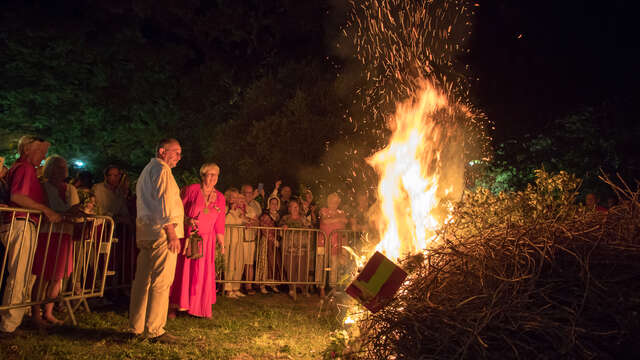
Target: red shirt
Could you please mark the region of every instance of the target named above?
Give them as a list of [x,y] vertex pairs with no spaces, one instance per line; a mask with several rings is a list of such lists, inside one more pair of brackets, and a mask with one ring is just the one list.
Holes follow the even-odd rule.
[[[8,172],[7,176],[10,186],[10,195],[19,194],[27,196],[38,203],[45,204],[45,195],[41,184],[38,180],[35,167],[25,159],[21,157],[13,165]],[[40,215],[35,214],[30,216],[30,220],[37,222]],[[17,218],[23,218],[27,215],[24,213],[16,213]],[[15,207],[21,207],[21,206],[11,201],[10,202],[10,206]]]

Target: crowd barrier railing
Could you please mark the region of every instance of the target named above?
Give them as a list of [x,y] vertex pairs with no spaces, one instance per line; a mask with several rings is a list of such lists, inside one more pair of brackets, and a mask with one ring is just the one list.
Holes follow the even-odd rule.
[[[348,246],[355,249],[359,248],[365,236],[364,232],[348,230],[337,230],[328,235],[317,229],[302,229],[275,227],[233,225],[227,224],[225,231],[225,244],[224,269],[216,269],[219,275],[216,282],[226,284],[225,289],[238,289],[241,284],[270,285],[311,285],[320,286],[327,284],[333,287],[342,281],[340,277],[350,270],[348,255],[342,246]],[[136,245],[134,224],[116,223],[113,233],[112,255],[109,261],[109,275],[114,274],[106,284],[106,290],[131,287],[135,272],[135,266],[138,250]]]
[[[0,212],[0,263],[2,267],[0,273],[0,310],[11,310],[35,305],[61,301],[67,309],[67,315],[75,326],[77,322],[74,313],[80,305],[89,311],[87,299],[103,296],[107,276],[110,275],[108,268],[114,225],[111,217],[95,216],[65,217],[62,222],[50,224],[40,211],[17,208],[1,207]],[[60,290],[53,291],[54,287]]]
[[225,258],[224,268],[217,282],[225,284],[225,290],[238,290],[241,284],[274,285],[296,285],[335,286],[340,283],[340,274],[346,274],[353,262],[349,262],[343,246],[358,248],[364,239],[366,233],[349,230],[336,230],[327,235],[319,229],[309,229],[232,225],[226,225],[225,234]]
[[237,284],[234,288],[239,288],[239,284],[278,285],[282,284],[299,285],[320,285],[323,281],[324,263],[318,255],[318,241],[324,237],[324,233],[316,229],[303,229],[255,226],[226,225],[225,234],[225,264],[222,278],[217,279],[218,283]]
[[326,236],[327,240],[326,246],[327,250],[326,268],[327,280],[326,282],[328,286],[333,287],[343,284],[353,271],[355,266],[355,262],[350,260],[350,256],[345,248],[348,247],[356,251],[362,248],[364,242],[366,242],[366,232],[350,230],[333,230]]

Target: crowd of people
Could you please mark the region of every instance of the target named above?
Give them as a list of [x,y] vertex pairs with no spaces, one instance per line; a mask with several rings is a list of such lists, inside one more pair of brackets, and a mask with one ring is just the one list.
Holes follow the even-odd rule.
[[[171,171],[182,157],[180,143],[174,139],[160,140],[154,156],[140,174],[133,193],[123,168],[109,165],[104,171],[104,181],[94,184],[90,173],[82,172],[74,179],[69,178],[67,161],[56,154],[45,159],[50,143],[39,137],[23,136],[18,143],[19,158],[10,168],[0,167],[0,204],[14,208],[39,210],[43,215],[39,233],[37,227],[40,215],[15,211],[11,231],[3,228],[1,254],[8,259],[3,285],[2,305],[21,304],[34,296],[29,275],[36,278],[36,287],[44,288],[44,298],[54,299],[60,294],[62,281],[73,271],[73,220],[88,215],[103,215],[113,217],[121,239],[112,252],[114,259],[133,258],[132,254],[120,256],[122,252],[132,252],[134,247],[125,245],[127,238],[135,242],[135,258],[130,265],[136,269],[131,286],[129,309],[129,332],[135,336],[146,336],[153,341],[174,343],[180,340],[164,331],[166,321],[183,311],[198,317],[212,317],[212,306],[216,301],[216,250],[225,254],[224,278],[233,281],[218,288],[230,298],[285,290],[280,282],[289,282],[288,291],[295,300],[298,290],[308,297],[313,290],[305,283],[319,282],[324,274],[325,244],[329,250],[331,261],[338,261],[340,251],[337,237],[312,239],[309,234],[290,230],[319,229],[327,235],[343,229],[364,230],[369,206],[366,193],[358,194],[356,204],[349,212],[341,208],[342,199],[336,192],[328,195],[325,206],[317,207],[312,191],[307,188],[295,197],[291,188],[278,181],[268,196],[262,183],[255,188],[250,184],[228,189],[223,193],[216,188],[221,169],[214,163],[205,163],[200,169],[200,182],[179,188]],[[24,306],[0,311],[0,336],[15,333],[25,313]],[[31,310],[33,323],[40,329],[63,322],[55,316],[53,302],[46,302],[44,306],[34,305]],[[122,229],[134,227],[136,236],[123,236]],[[242,236],[233,236],[233,225],[243,226]],[[324,286],[318,286],[317,292],[324,297]],[[1,221],[6,228],[8,211]]]

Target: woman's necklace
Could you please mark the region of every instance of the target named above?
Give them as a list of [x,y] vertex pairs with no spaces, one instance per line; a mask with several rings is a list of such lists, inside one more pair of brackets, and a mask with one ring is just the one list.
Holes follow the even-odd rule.
[[[214,201],[217,197],[217,194],[214,188],[212,188],[208,191],[206,191],[203,187],[202,189],[205,205],[203,211],[205,214],[209,213],[209,204]],[[216,206],[216,210],[218,210],[219,212],[219,210]]]

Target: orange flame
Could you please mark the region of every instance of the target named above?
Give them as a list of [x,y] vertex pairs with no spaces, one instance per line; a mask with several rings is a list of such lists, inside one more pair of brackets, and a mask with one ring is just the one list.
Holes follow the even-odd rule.
[[430,83],[425,81],[422,90],[416,98],[398,105],[391,124],[392,134],[388,145],[368,159],[369,164],[374,167],[380,176],[378,191],[378,203],[381,217],[377,220],[381,240],[376,249],[395,261],[403,256],[423,251],[436,236],[436,232],[446,217],[438,214],[440,201],[452,189],[444,189],[440,178],[442,166],[441,155],[446,139],[446,121],[438,121],[442,115],[452,114],[447,98]]

